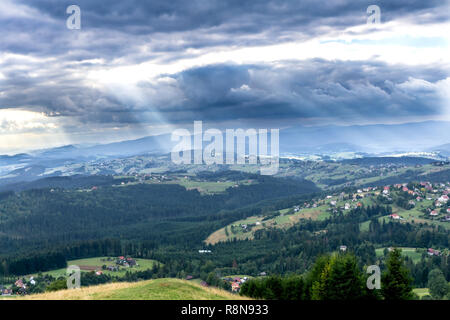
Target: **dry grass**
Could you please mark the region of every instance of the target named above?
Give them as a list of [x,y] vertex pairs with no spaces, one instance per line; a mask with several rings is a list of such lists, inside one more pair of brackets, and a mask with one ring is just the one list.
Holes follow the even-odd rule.
[[118,290],[127,289],[141,284],[137,282],[135,283],[114,283],[95,286],[78,288],[80,289],[64,290],[32,295],[16,298],[22,300],[94,300],[93,297],[99,293],[106,294],[114,292]]
[[226,241],[227,239],[227,237],[225,233],[225,228],[221,228],[210,235],[208,237],[205,241],[206,244],[216,244],[222,241]]
[[296,219],[295,223],[302,219],[306,219],[317,220],[322,211],[319,210],[309,210],[311,211],[301,212],[295,216],[294,217],[295,221]]
[[[275,224],[275,219],[268,220],[264,221],[264,226],[262,225],[254,226],[250,232],[246,233],[231,234],[230,227],[231,224],[227,226],[229,229],[229,235],[227,238],[225,231],[225,227],[217,230],[208,236],[204,241],[207,245],[208,244],[214,245],[220,242],[224,242],[235,239],[240,240],[253,240],[255,231],[265,228],[273,227],[286,229],[296,224],[301,220],[305,219],[318,220],[322,212],[317,209],[315,210],[309,210],[300,212],[293,215],[288,215],[288,221],[281,224]],[[253,216],[248,218],[231,223],[234,224],[238,224],[245,220],[259,218],[257,219],[261,220],[265,217],[262,216]]]
[[176,279],[158,279],[131,283],[115,283],[69,290],[65,290],[14,298],[12,299],[29,300],[225,300],[248,299],[221,289],[205,287],[191,281]]

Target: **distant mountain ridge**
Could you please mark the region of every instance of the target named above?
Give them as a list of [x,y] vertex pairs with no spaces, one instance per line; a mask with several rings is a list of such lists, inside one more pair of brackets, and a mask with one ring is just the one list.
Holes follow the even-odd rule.
[[445,144],[429,148],[428,151],[433,151],[438,152],[443,155],[449,157],[450,157],[450,143],[446,144]]
[[57,159],[68,158],[89,158],[115,156],[127,156],[150,152],[166,152],[168,151],[167,147],[170,140],[170,135],[163,135],[159,136],[150,136],[132,140],[127,140],[105,144],[100,144],[89,147],[69,145],[50,149],[38,150],[31,153],[34,156],[40,158]]
[[367,157],[363,158],[348,159],[342,160],[340,162],[348,164],[367,166],[374,166],[387,164],[406,165],[423,165],[430,164],[436,162],[436,160],[426,158],[416,157]]
[[[406,161],[404,157],[434,159],[422,161],[447,160],[450,155],[450,144],[447,137],[450,126],[450,122],[440,121],[428,121],[417,123],[410,123],[391,125],[331,126],[313,127],[298,126],[280,130],[279,148],[281,156],[301,156],[306,155],[305,159],[320,160],[339,160],[357,158],[374,158],[382,156],[387,157],[402,157],[402,160],[391,159],[395,162]],[[170,134],[155,136],[149,136],[137,139],[104,144],[90,145],[68,145],[13,155],[0,155],[0,185],[13,184],[19,182],[27,182],[47,177],[78,174],[85,175],[111,175],[118,173],[106,165],[97,170],[92,170],[90,163],[95,163],[117,159],[124,159],[144,154],[163,155],[169,154],[177,142],[172,142]],[[132,162],[127,164],[126,168],[134,167]],[[204,147],[211,142],[204,142]],[[372,161],[377,163],[380,159]]]
[[[450,122],[442,121],[428,121],[424,122],[386,125],[385,124],[375,125],[329,126],[317,126],[313,127],[297,126],[280,130],[280,153],[317,153],[322,154],[342,152],[383,153],[398,151],[425,151],[429,152],[436,151],[444,152],[448,157],[450,153],[450,144],[447,137],[450,127]],[[108,157],[112,156],[117,157],[134,155],[152,152],[168,153],[176,143],[171,141],[171,134],[148,136],[137,139],[90,146],[79,146],[69,145],[48,149],[36,150],[27,154],[23,153],[11,156],[0,155],[0,165],[6,162],[28,160],[32,158],[58,159]]]
[[427,121],[415,123],[367,125],[337,126],[307,127],[297,126],[280,131],[280,148],[282,152],[303,152],[311,148],[322,148],[327,145],[331,147],[342,145],[343,149],[339,152],[349,151],[371,153],[382,153],[398,151],[408,152],[411,151],[435,151],[434,146],[441,146],[443,150],[450,151],[448,148],[449,144],[448,132],[450,131],[450,122],[444,121]]

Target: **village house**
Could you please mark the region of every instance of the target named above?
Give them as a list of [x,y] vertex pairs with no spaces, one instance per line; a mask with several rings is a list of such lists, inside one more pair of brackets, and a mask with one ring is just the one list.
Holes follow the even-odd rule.
[[12,294],[12,289],[4,288],[0,290],[2,296],[11,296]]
[[126,267],[129,267],[137,265],[136,261],[130,257],[125,258],[124,256],[119,256],[116,261],[116,264],[119,265]]
[[442,195],[442,196],[438,198],[438,201],[443,204],[448,202],[449,198],[447,195]]
[[26,285],[24,284],[22,279],[18,279],[15,283],[15,285],[17,288],[21,288],[25,289],[26,287]]
[[438,216],[439,214],[436,210],[432,210],[430,213],[430,216]]
[[395,220],[399,220],[400,218],[401,217],[397,214],[391,214],[390,217]]
[[427,250],[427,254],[431,256],[440,256],[441,252],[439,250],[435,250],[435,249],[430,248]]
[[240,288],[240,283],[238,282],[233,282],[231,285],[233,293],[234,292],[239,292]]

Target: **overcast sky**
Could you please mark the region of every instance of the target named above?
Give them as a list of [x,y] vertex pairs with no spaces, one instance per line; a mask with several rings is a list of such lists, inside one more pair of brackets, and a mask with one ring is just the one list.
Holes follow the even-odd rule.
[[[169,132],[175,128],[191,126],[194,120],[201,120],[211,126],[273,128],[282,128],[298,125],[343,125],[377,123],[399,123],[432,120],[450,120],[450,99],[449,2],[440,0],[336,0],[256,1],[194,0],[190,1],[60,0],[0,0],[0,152],[7,153],[14,151],[73,143],[95,143],[121,140]],[[66,8],[73,3],[81,7],[81,30],[71,30],[66,27]],[[368,5],[378,5],[381,10],[381,24],[367,25]]]

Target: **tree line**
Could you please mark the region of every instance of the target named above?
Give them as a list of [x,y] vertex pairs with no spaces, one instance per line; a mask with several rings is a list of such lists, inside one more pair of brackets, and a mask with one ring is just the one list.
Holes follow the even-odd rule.
[[292,275],[286,276],[274,275],[262,278],[252,279],[242,285],[240,294],[258,299],[293,300],[372,300],[376,299],[395,300],[408,300],[416,298],[412,290],[412,279],[408,270],[405,266],[399,249],[395,249],[390,253],[387,263],[387,269],[381,277],[381,289],[369,289],[367,285],[368,275],[364,273],[358,263],[356,256],[350,253],[327,255],[319,257],[309,272],[304,275]]

